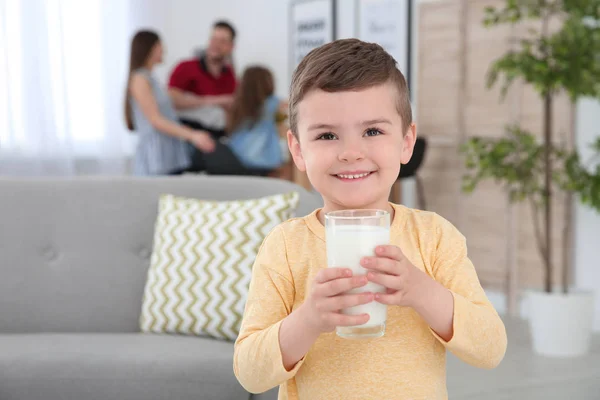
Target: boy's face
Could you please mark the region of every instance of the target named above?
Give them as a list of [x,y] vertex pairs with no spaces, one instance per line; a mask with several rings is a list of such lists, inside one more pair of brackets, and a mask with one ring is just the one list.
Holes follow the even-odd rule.
[[391,84],[385,84],[358,91],[336,92],[332,93],[316,90],[309,92],[298,105],[297,124],[298,138],[288,131],[288,142],[295,164],[301,171],[305,171],[312,185],[323,197],[326,212],[341,209],[351,209],[370,208],[387,209],[390,190],[398,176],[401,163],[407,163],[411,157],[416,137],[416,130],[413,123],[406,133],[402,131],[402,119],[396,109],[397,92]]

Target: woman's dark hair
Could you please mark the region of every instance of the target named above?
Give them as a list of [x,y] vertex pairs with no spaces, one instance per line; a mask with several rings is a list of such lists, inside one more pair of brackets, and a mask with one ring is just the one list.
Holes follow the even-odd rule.
[[137,32],[134,36],[131,43],[129,69],[125,95],[124,110],[125,108],[125,119],[127,127],[130,131],[134,130],[132,111],[130,100],[129,86],[133,72],[138,69],[146,65],[147,62],[152,50],[157,43],[160,42],[160,38],[158,34],[152,31],[143,30]]
[[263,107],[266,99],[274,93],[274,82],[272,74],[268,69],[261,66],[250,66],[244,72],[240,84],[237,88],[226,128],[229,133],[238,128],[247,121],[250,123],[250,127],[260,119],[263,111]]

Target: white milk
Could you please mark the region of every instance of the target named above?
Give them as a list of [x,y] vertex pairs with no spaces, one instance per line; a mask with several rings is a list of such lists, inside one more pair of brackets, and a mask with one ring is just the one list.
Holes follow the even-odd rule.
[[[376,226],[352,225],[338,225],[326,228],[326,246],[328,267],[342,267],[351,269],[354,275],[365,275],[367,271],[360,264],[361,257],[373,256],[376,246],[390,244],[390,234],[389,229]],[[372,302],[347,309],[342,312],[350,315],[369,314],[370,317],[368,323],[359,326],[366,327],[385,324],[387,307],[383,304],[373,301]],[[365,286],[354,289],[348,293],[377,292],[385,292],[385,287],[369,281]]]

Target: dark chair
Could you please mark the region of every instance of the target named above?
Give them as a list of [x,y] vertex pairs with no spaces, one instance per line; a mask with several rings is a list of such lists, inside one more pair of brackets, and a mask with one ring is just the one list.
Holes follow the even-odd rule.
[[226,175],[249,176],[268,176],[273,170],[247,168],[240,162],[238,158],[226,144],[217,139],[215,150],[210,153],[204,153],[197,151],[192,157],[194,166],[202,168],[209,175]]
[[[416,182],[418,207],[421,209],[426,209],[426,204],[423,184],[421,179],[417,173],[423,162],[427,146],[427,140],[424,138],[418,137],[415,143],[412,156],[408,163],[401,166],[401,167],[397,182],[406,178],[414,177]],[[399,191],[395,184],[395,188],[392,190],[396,193]]]

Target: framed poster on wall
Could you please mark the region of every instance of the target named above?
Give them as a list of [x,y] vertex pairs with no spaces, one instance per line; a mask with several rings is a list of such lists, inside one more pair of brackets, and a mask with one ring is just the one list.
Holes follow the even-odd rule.
[[392,55],[397,62],[400,69],[406,77],[411,88],[411,73],[412,11],[412,0],[357,0],[356,34],[357,38],[367,42],[372,42],[380,44],[386,51]]
[[335,27],[336,0],[295,0],[291,3],[290,10],[290,70],[294,70],[306,54],[315,48],[332,41],[335,40]]

